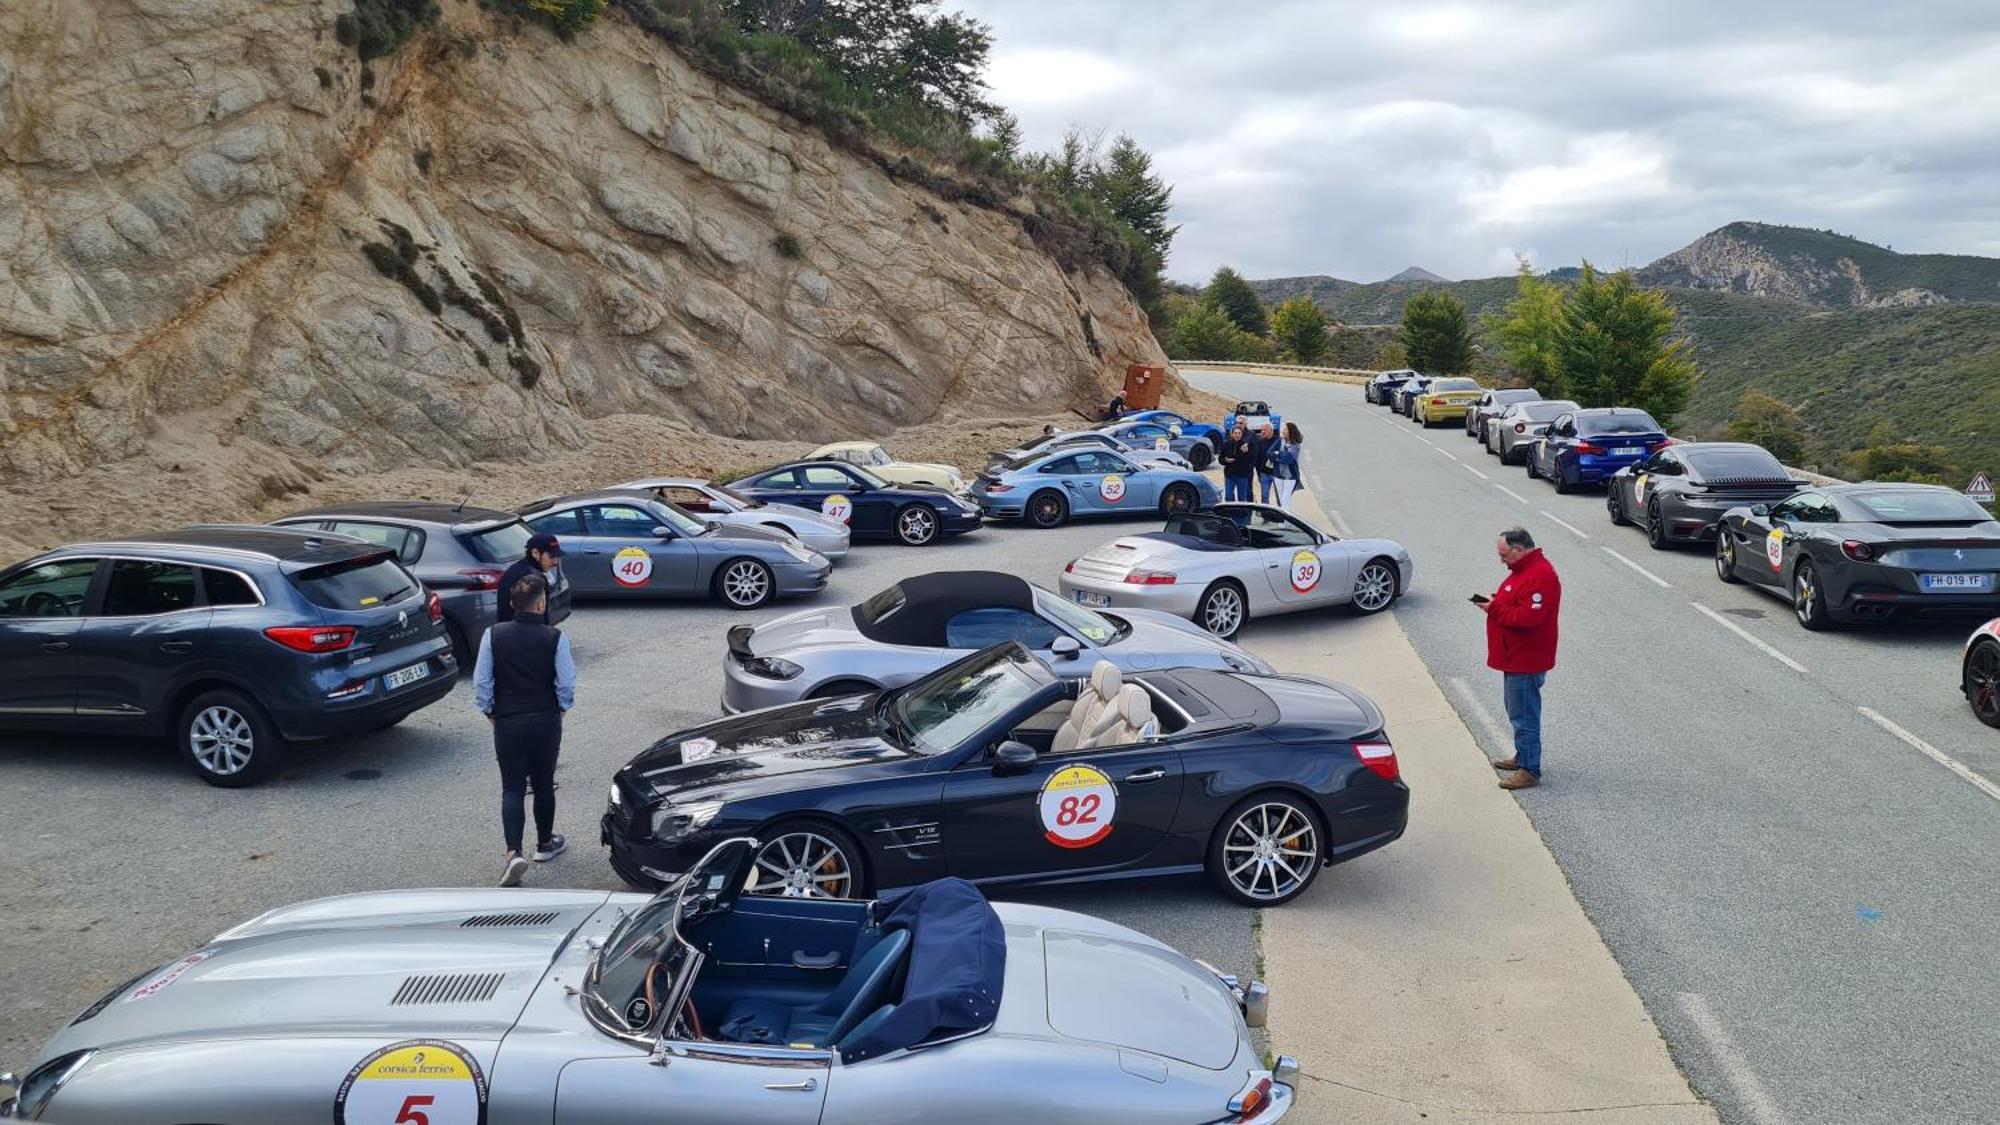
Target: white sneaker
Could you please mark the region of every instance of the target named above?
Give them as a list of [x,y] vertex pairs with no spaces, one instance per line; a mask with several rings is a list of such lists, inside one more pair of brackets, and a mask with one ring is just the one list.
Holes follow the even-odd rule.
[[530,865],[527,859],[519,855],[514,855],[508,861],[499,885],[503,887],[518,887]]

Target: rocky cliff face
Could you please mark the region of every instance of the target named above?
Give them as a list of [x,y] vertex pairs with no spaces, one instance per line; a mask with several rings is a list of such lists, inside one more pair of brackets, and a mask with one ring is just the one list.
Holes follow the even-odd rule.
[[943,201],[695,70],[664,45],[609,14],[574,44],[496,24],[470,3],[448,2],[443,25],[366,72],[332,32],[347,0],[18,0],[0,7],[0,479],[18,496],[171,447],[180,455],[208,449],[249,492],[212,500],[217,517],[285,482],[422,463],[455,466],[585,447],[598,419],[639,413],[685,424],[688,433],[831,439],[958,415],[1048,412],[1099,396],[1127,362],[1165,362],[1141,312],[1116,280],[1096,269],[1065,273],[1007,214]]

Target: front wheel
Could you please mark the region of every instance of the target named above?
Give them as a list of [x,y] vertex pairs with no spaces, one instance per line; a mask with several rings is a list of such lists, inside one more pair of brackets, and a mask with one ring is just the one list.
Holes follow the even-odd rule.
[[1193,620],[1213,634],[1224,639],[1235,637],[1247,619],[1247,603],[1243,589],[1232,581],[1222,581],[1214,584],[1204,593],[1196,608]]
[[1061,494],[1053,490],[1044,490],[1031,497],[1026,507],[1026,520],[1034,527],[1045,529],[1061,526],[1068,519],[1068,504]]
[[1370,615],[1388,608],[1396,599],[1399,593],[1399,582],[1396,567],[1386,559],[1376,558],[1364,565],[1357,576],[1350,600],[1356,612],[1362,615]]
[[1990,641],[1983,641],[1976,645],[1967,660],[1965,682],[1967,698],[1977,718],[1988,726],[2000,728],[2000,645]]
[[1213,462],[1213,452],[1207,441],[1203,440],[1195,443],[1189,450],[1188,459],[1191,468],[1196,471],[1204,471]]
[[896,519],[897,539],[905,545],[920,546],[933,542],[937,537],[939,530],[939,521],[936,512],[926,504],[917,503],[906,506],[898,513]]
[[285,752],[282,739],[261,708],[249,697],[232,689],[217,689],[200,694],[183,709],[176,732],[182,754],[202,779],[215,786],[232,788],[250,786],[276,773]]
[[1206,866],[1210,878],[1227,898],[1246,906],[1278,906],[1290,901],[1308,889],[1324,864],[1324,845],[1316,816],[1299,798],[1287,793],[1265,793],[1247,799],[1229,810],[1211,841]]
[[1176,482],[1168,486],[1163,492],[1160,506],[1162,513],[1170,516],[1190,513],[1196,510],[1199,502],[1199,495],[1193,486],[1184,482]]
[[807,898],[857,899],[867,897],[867,876],[861,865],[861,850],[843,830],[814,821],[784,821],[757,834],[762,843],[756,856],[746,891],[753,895]]
[[1535,455],[1531,449],[1523,459],[1526,475],[1531,479],[1537,479],[1539,475],[1537,468]]
[[715,579],[715,590],[718,597],[733,608],[746,610],[760,607],[770,602],[775,596],[775,577],[769,566],[758,560],[745,558],[730,561],[719,570]]
[[1647,503],[1647,538],[1650,548],[1659,551],[1671,550],[1672,544],[1667,537],[1662,513],[1658,500],[1652,500]]
[[1725,527],[1719,531],[1714,562],[1716,573],[1719,580],[1726,584],[1740,584],[1743,580],[1736,574],[1736,547],[1729,528]]
[[1824,592],[1818,583],[1815,569],[1809,561],[1801,560],[1795,570],[1792,590],[1795,615],[1801,626],[1810,631],[1821,631],[1831,628],[1832,622],[1826,606]]

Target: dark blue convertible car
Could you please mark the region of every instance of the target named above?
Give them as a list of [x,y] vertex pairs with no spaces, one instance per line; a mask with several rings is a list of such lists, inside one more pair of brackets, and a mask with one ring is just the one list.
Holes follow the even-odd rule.
[[785,464],[729,483],[730,490],[762,502],[788,504],[815,510],[849,525],[853,539],[888,539],[914,546],[929,544],[942,536],[971,531],[983,526],[979,505],[938,486],[893,484],[859,466],[838,461],[811,461]]

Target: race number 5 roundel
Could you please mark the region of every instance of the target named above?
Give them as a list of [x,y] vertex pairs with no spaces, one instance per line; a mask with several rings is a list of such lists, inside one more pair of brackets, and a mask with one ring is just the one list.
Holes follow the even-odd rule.
[[1782,562],[1784,533],[1783,529],[1773,529],[1767,536],[1765,548],[1768,563],[1773,571],[1781,570]]
[[349,1072],[338,1091],[335,1106],[335,1125],[484,1125],[486,1120],[487,1082],[476,1061],[458,1045],[442,1040],[422,1039],[399,1042],[373,1052]]
[[1120,501],[1125,497],[1127,490],[1126,481],[1121,477],[1115,474],[1106,476],[1100,483],[1100,495],[1107,502],[1115,503]]
[[1080,764],[1067,766],[1053,774],[1043,786],[1038,799],[1039,812],[1046,839],[1059,848],[1085,848],[1102,841],[1112,830],[1117,800],[1116,790],[1108,776],[1094,766]]
[[853,503],[846,495],[836,493],[827,497],[822,503],[821,510],[823,514],[843,524],[851,523]]
[[1305,593],[1316,587],[1322,575],[1322,564],[1316,553],[1309,549],[1300,548],[1292,557],[1290,569],[1291,586],[1296,592]]
[[648,551],[638,547],[627,547],[618,551],[612,559],[613,579],[622,586],[635,588],[648,586],[653,568],[653,561]]

